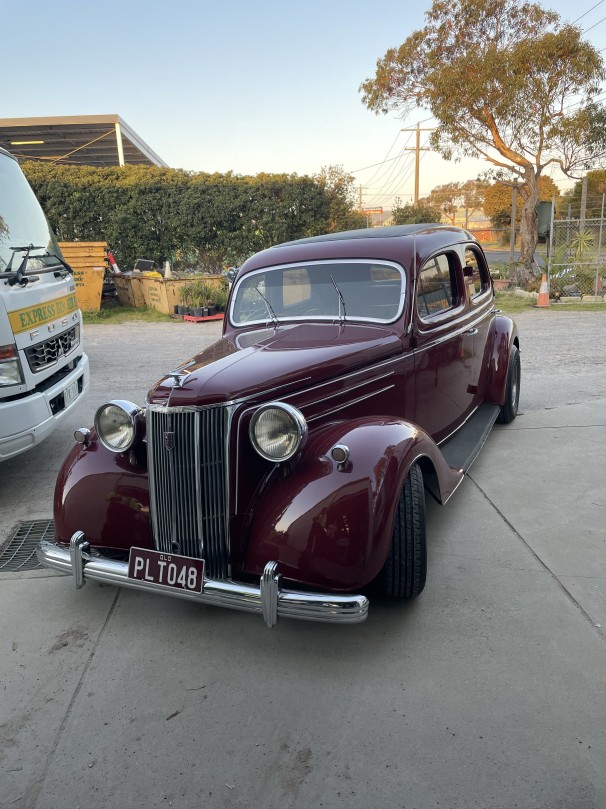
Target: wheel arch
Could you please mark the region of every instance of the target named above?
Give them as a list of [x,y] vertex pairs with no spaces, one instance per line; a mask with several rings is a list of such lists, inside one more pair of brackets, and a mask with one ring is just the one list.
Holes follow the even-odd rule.
[[[444,503],[460,483],[463,473],[448,466],[435,442],[418,425],[391,417],[371,417],[330,425],[314,435],[299,461],[288,473],[274,479],[256,502],[243,570],[248,574],[257,576],[269,560],[277,561],[285,578],[304,584],[346,592],[366,585],[378,575],[386,560],[390,545],[396,511],[404,481],[412,465],[418,463],[431,493]],[[331,458],[330,449],[337,443],[346,445],[350,451],[349,462],[339,465]]]

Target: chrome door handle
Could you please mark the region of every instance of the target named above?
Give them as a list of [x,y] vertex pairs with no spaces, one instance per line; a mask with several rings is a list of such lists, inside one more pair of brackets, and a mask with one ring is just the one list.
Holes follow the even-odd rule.
[[470,335],[474,335],[478,334],[478,329],[476,328],[472,328],[465,332],[465,334]]

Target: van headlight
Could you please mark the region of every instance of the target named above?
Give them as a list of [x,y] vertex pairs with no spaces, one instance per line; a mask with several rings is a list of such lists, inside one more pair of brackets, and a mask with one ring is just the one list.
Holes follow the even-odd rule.
[[113,452],[124,452],[129,450],[138,439],[142,438],[143,425],[142,410],[136,405],[128,401],[114,400],[103,405],[96,411],[94,423],[98,438],[107,449]]
[[307,435],[307,426],[304,416],[296,407],[280,402],[273,402],[259,408],[254,414],[251,421],[249,432],[251,441],[258,454],[266,460],[278,463],[292,458],[300,448]]
[[15,344],[0,346],[0,386],[9,386],[23,384],[23,377],[20,362]]

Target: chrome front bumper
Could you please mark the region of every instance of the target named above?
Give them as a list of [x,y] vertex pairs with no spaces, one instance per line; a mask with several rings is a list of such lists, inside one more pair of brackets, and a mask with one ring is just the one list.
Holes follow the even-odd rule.
[[90,555],[89,546],[82,532],[76,532],[72,537],[69,548],[42,540],[37,547],[37,556],[43,566],[73,576],[75,586],[79,588],[88,580],[162,594],[207,604],[261,614],[268,627],[272,627],[280,616],[312,621],[336,623],[359,623],[367,619],[369,600],[363,595],[337,595],[287,590],[283,589],[277,563],[272,561],[266,565],[258,587],[228,580],[216,580],[205,578],[203,593],[194,593],[128,577],[128,563]]

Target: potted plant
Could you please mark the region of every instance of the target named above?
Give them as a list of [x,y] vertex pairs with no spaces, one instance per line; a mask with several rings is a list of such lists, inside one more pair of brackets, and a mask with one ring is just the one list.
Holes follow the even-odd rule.
[[214,304],[219,312],[224,312],[227,304],[228,296],[228,289],[225,284],[213,291]]
[[189,283],[184,285],[183,285],[179,291],[179,296],[181,303],[178,307],[178,314],[184,315],[189,314],[189,308],[191,304],[192,295],[193,289],[192,290],[193,285]]

